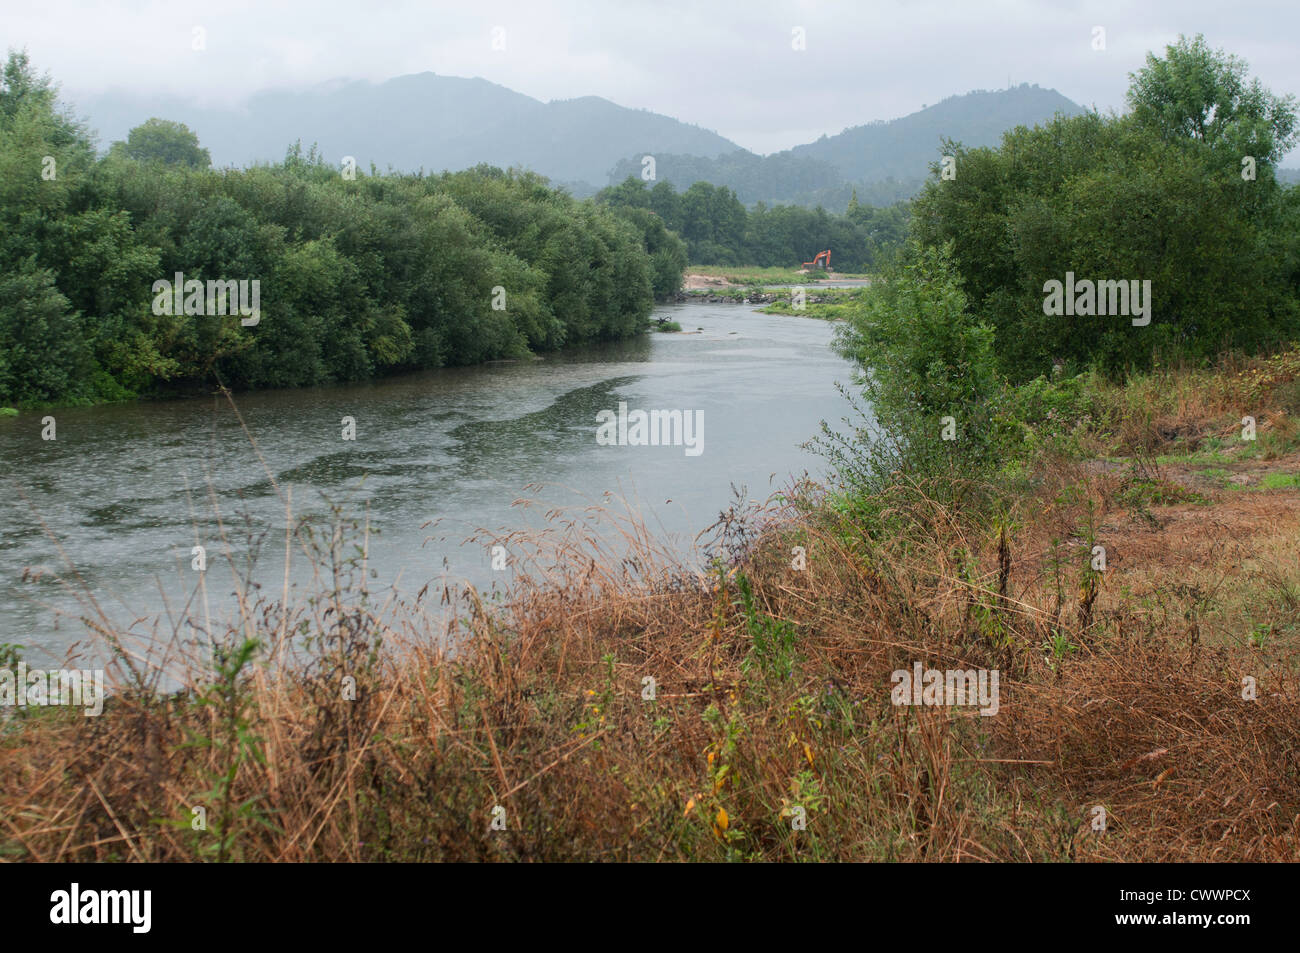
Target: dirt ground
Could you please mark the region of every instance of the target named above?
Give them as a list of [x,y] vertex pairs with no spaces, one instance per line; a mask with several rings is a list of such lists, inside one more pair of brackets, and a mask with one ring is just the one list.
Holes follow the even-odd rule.
[[702,290],[706,289],[732,287],[732,283],[721,277],[696,274],[688,274],[684,276],[683,290]]

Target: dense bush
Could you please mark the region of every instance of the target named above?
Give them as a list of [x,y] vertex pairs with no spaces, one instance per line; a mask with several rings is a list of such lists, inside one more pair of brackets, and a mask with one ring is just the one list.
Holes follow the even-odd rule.
[[[655,293],[666,296],[680,286],[685,250],[659,221],[576,200],[532,174],[485,167],[437,176],[364,174],[348,178],[295,145],[283,163],[240,170],[211,170],[197,141],[182,124],[151,121],[97,160],[87,131],[60,111],[50,82],[34,75],[24,54],[10,54],[0,94],[0,404],[96,401],[171,388],[304,386],[451,364],[468,364],[642,332]],[[179,273],[187,279],[259,281],[261,321],[246,327],[236,315],[154,314],[153,283]]]
[[839,350],[864,370],[860,380],[878,427],[887,438],[865,441],[865,450],[871,457],[859,475],[869,484],[887,476],[897,468],[930,474],[959,462],[961,468],[974,475],[993,459],[995,449],[992,422],[1000,382],[993,350],[993,330],[972,317],[949,249],[912,246],[903,260],[891,266],[875,280],[836,335]]
[[[1146,368],[1157,358],[1205,360],[1225,350],[1256,351],[1294,339],[1300,332],[1295,249],[1300,226],[1296,197],[1277,183],[1272,164],[1294,140],[1294,104],[1244,82],[1241,62],[1207,50],[1201,39],[1181,41],[1133,77],[1130,115],[1109,118],[1093,113],[1008,132],[1000,148],[966,150],[951,142],[944,150],[956,157],[956,178],[930,181],[912,210],[914,235],[930,248],[950,243],[973,313],[995,329],[1000,368],[1014,380],[1027,380],[1049,371],[1055,361],[1076,369],[1094,365],[1113,375],[1130,368]],[[1151,324],[1136,326],[1125,316],[1077,316],[1044,314],[1045,282],[1064,281],[1068,271],[1078,280],[1151,281]]]

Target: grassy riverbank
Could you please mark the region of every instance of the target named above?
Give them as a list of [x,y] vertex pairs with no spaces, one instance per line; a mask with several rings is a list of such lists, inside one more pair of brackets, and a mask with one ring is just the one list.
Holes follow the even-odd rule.
[[832,288],[818,289],[815,294],[816,300],[809,300],[807,295],[802,307],[796,307],[788,291],[761,309],[765,313],[803,316],[831,320],[844,318],[863,301],[868,289],[864,287],[855,288]]
[[[118,694],[101,717],[29,708],[5,722],[0,750],[0,853],[24,860],[843,859],[878,860],[1300,860],[1300,711],[1296,703],[1300,600],[1300,350],[1205,371],[1161,370],[1120,386],[1089,376],[1004,390],[1000,422],[1012,451],[993,475],[971,487],[959,471],[867,490],[813,487],[729,514],[719,528],[718,567],[704,579],[680,571],[631,522],[618,523],[634,542],[636,560],[581,558],[586,522],[555,527],[556,535],[502,540],[524,574],[500,607],[468,597],[450,649],[430,621],[440,590],[403,604],[377,602],[365,589],[362,528],[344,522],[312,550],[332,588],[319,603],[280,606],[270,588],[246,594],[243,623],[219,636],[219,664],[204,663],[201,646],[171,647],[193,690],[163,697],[138,660],[118,660]],[[891,671],[926,668],[998,668],[1000,710],[891,705]],[[1255,440],[1241,439],[1243,407],[1254,408]],[[1094,544],[1106,546],[1106,570],[1091,570]],[[194,807],[206,808],[206,830],[194,830]],[[310,645],[291,645],[293,631],[312,632]],[[1245,678],[1255,679],[1256,698],[1242,699]]]
[[677,293],[674,300],[684,302],[748,304],[758,306],[763,313],[788,315],[833,320],[847,317],[863,300],[867,289],[863,287],[845,288],[822,288],[812,284],[805,287],[802,301],[796,306],[793,289],[758,285],[744,286],[725,286],[688,288]]

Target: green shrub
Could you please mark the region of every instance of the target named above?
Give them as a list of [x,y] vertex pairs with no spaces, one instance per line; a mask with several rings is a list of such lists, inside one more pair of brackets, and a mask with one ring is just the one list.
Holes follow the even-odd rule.
[[865,466],[859,468],[860,477],[874,484],[898,469],[920,477],[953,472],[976,478],[996,464],[997,448],[992,422],[1000,381],[995,366],[992,329],[972,318],[948,247],[936,248],[910,244],[902,258],[866,291],[859,306],[851,310],[836,336],[837,349],[862,369],[858,380],[876,421],[868,428]]

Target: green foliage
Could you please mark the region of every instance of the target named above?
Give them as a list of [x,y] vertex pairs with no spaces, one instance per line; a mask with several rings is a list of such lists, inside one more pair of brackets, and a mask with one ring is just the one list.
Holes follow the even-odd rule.
[[742,671],[757,670],[764,678],[778,681],[786,680],[792,677],[796,661],[794,652],[797,638],[795,626],[789,621],[775,618],[761,611],[755,599],[751,583],[745,573],[739,572],[736,577],[739,598],[738,605],[745,617],[747,629],[751,639],[750,653],[742,663]]
[[866,452],[877,455],[870,469],[879,477],[898,469],[930,473],[955,466],[971,476],[993,462],[996,448],[991,425],[1000,379],[996,373],[992,330],[970,314],[950,247],[923,247],[913,244],[903,259],[874,282],[837,333],[837,348],[863,370],[860,382],[882,433]]
[[1295,97],[1277,97],[1262,87],[1257,79],[1248,81],[1245,60],[1208,47],[1202,35],[1190,39],[1180,35],[1176,44],[1167,46],[1164,60],[1148,52],[1145,67],[1132,75],[1127,100],[1138,122],[1151,126],[1166,140],[1191,138],[1225,152],[1230,162],[1239,161],[1242,156],[1252,156],[1261,162],[1274,166],[1297,141]]
[[1082,436],[1097,423],[1108,418],[1112,408],[1100,406],[1099,378],[1093,372],[1079,375],[1052,379],[1042,376],[1016,386],[1005,386],[999,401],[994,425],[999,445],[1007,462],[1036,458],[1041,451],[1049,450],[1070,455],[1079,452]]
[[749,266],[796,268],[827,247],[832,250],[832,263],[839,272],[866,272],[888,258],[905,236],[907,217],[905,205],[877,208],[852,202],[846,215],[830,215],[822,207],[808,208],[792,205],[769,206],[760,201],[748,212],[732,190],[699,180],[679,195],[669,182],[659,182],[651,189],[639,177],[632,176],[598,194],[597,201],[638,217],[650,213],[684,241],[689,262],[700,265]]
[[1160,470],[1159,464],[1140,457],[1133,458],[1117,495],[1118,501],[1123,504],[1132,518],[1142,520],[1155,527],[1159,522],[1149,509],[1153,506],[1168,506],[1186,503],[1205,505],[1209,502],[1206,497],[1166,478]]
[[202,148],[196,135],[184,124],[152,117],[141,125],[131,130],[126,141],[113,144],[128,158],[144,162],[156,162],[193,168],[206,168],[211,165],[211,158],[207,149]]
[[81,398],[89,396],[87,389],[92,363],[79,314],[73,312],[67,299],[56,288],[52,271],[37,268],[32,259],[24,259],[16,272],[0,276],[0,398],[19,403],[43,402],[56,398]]
[[[249,693],[249,671],[261,643],[251,638],[229,646],[215,646],[213,659],[214,681],[196,700],[198,705],[209,707],[213,710],[213,729],[209,735],[187,730],[191,738],[181,746],[210,752],[212,766],[208,773],[212,788],[197,795],[197,803],[207,811],[208,831],[197,833],[199,852],[221,863],[231,859],[242,829],[255,825],[275,830],[268,811],[257,803],[265,796],[260,794],[237,803],[234,792],[236,779],[243,764],[265,765],[264,739],[256,735]],[[188,826],[184,820],[174,826]]]
[[[281,163],[242,170],[213,170],[193,134],[183,125],[151,119],[98,161],[85,130],[58,112],[55,88],[33,73],[24,54],[10,54],[0,91],[0,381],[0,403],[28,404],[95,401],[180,389],[302,386],[363,379],[413,369],[480,362],[642,333],[655,295],[667,296],[681,286],[685,247],[655,216],[578,201],[534,174],[486,167],[438,176],[360,174],[348,179],[297,143]],[[261,322],[245,327],[238,315],[154,314],[153,282],[173,279],[178,271],[189,281],[259,281]]]
[[[1276,185],[1270,162],[1294,141],[1294,105],[1244,81],[1241,62],[1209,51],[1199,39],[1169,48],[1166,61],[1151,56],[1129,92],[1134,114],[1118,118],[1089,113],[1007,133],[999,148],[966,149],[949,141],[943,151],[956,157],[956,178],[929,182],[913,208],[913,235],[928,248],[950,243],[974,315],[995,329],[999,368],[1015,382],[1048,373],[1056,361],[1078,370],[1094,365],[1112,376],[1162,360],[1208,360],[1227,348],[1254,352],[1300,335],[1300,308],[1297,304],[1297,199]],[[1151,324],[1134,326],[1127,315],[1075,316],[1044,314],[1045,282],[1064,281],[1069,271],[1079,280],[1151,281]],[[1243,180],[1241,158],[1249,153],[1257,159],[1257,179]]]
[[684,274],[688,261],[687,247],[680,237],[670,231],[659,216],[648,209],[631,206],[615,206],[615,213],[630,222],[640,231],[643,244],[650,256],[651,290],[656,300],[664,300],[681,290]]
[[[848,288],[831,288],[819,289],[805,297],[802,307],[796,308],[793,296],[790,292],[776,291],[777,299],[762,309],[763,313],[782,314],[827,320],[845,318],[855,311],[868,295],[868,286]],[[815,294],[820,300],[807,300]]]

